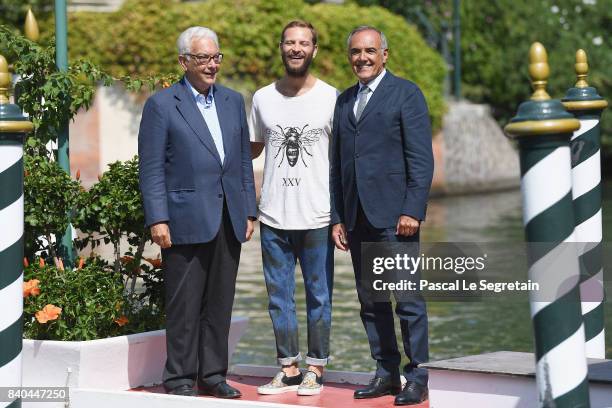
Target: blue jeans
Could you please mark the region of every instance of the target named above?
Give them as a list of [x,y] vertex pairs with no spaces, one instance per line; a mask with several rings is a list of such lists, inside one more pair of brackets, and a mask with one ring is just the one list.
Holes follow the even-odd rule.
[[275,335],[278,361],[280,365],[290,365],[301,360],[298,342],[298,324],[294,297],[295,289],[295,272],[296,260],[299,260],[305,285],[308,335],[308,351],[305,363],[312,365],[326,365],[329,357],[329,343],[331,324],[331,311],[333,280],[333,244],[330,238],[330,227],[307,230],[280,230],[261,223],[261,240],[263,268],[269,299],[269,311]]

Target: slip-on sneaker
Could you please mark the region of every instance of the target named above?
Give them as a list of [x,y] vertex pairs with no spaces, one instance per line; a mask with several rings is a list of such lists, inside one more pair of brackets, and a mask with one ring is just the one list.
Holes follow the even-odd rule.
[[270,382],[257,388],[257,393],[264,395],[271,395],[283,393],[288,392],[296,391],[302,382],[303,378],[303,374],[301,373],[295,376],[288,377],[283,371],[279,371]]
[[322,377],[317,375],[315,372],[309,371],[304,375],[304,378],[299,386],[297,390],[297,394],[301,396],[305,396],[316,395],[320,393],[323,388],[323,384]]

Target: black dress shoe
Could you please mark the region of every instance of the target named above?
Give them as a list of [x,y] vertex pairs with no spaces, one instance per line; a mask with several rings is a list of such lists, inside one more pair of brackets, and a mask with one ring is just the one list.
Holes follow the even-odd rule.
[[428,399],[428,388],[415,382],[407,382],[403,389],[395,398],[394,405],[413,405],[421,403]]
[[184,396],[194,396],[197,394],[196,393],[192,386],[185,384],[176,387],[172,389],[167,392],[168,394]]
[[239,398],[242,396],[241,392],[237,389],[231,386],[224,381],[218,383],[211,387],[203,386],[199,386],[199,393],[202,395],[211,395],[217,398],[224,398],[226,399]]
[[390,394],[395,395],[399,393],[401,389],[401,384],[398,382],[394,382],[388,377],[376,377],[371,380],[369,384],[366,388],[360,389],[355,390],[354,394],[354,398],[357,399],[374,398]]

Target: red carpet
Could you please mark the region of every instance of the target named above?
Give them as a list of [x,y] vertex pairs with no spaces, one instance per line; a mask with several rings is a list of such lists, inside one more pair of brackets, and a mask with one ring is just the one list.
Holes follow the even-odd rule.
[[[273,403],[325,407],[342,408],[346,407],[371,408],[393,407],[394,396],[387,396],[373,399],[353,400],[353,391],[361,386],[348,384],[328,383],[324,383],[324,388],[320,395],[312,396],[297,396],[296,392],[291,392],[275,395],[261,395],[257,394],[256,388],[268,382],[270,378],[256,377],[229,376],[228,383],[241,391],[243,395],[242,400],[256,401]],[[157,386],[153,387],[132,389],[136,391],[158,393],[164,393],[163,386]],[[429,403],[426,402],[412,407],[419,408],[429,408]],[[211,397],[197,397],[200,398],[213,398]]]

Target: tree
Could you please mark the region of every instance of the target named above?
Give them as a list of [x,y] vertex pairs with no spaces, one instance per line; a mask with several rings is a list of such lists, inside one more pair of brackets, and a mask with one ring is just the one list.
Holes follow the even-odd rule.
[[[548,90],[552,97],[560,99],[575,82],[574,61],[576,49],[583,48],[587,53],[590,65],[589,84],[596,87],[602,96],[612,100],[612,81],[609,74],[612,56],[605,44],[612,36],[612,3],[608,0],[543,0],[539,1],[523,0],[463,0],[461,4],[462,85],[464,96],[472,101],[491,105],[494,116],[503,124],[515,114],[518,104],[531,95],[528,72],[528,49],[535,40],[543,43],[548,52],[551,69]],[[442,23],[450,24],[452,15],[452,0],[427,1],[403,0],[356,0],[357,4],[368,5],[377,4],[403,16],[416,24],[426,36],[426,30],[415,18],[415,10],[418,6],[436,30],[442,31]],[[612,115],[604,114],[602,122],[603,144],[612,149]]]

